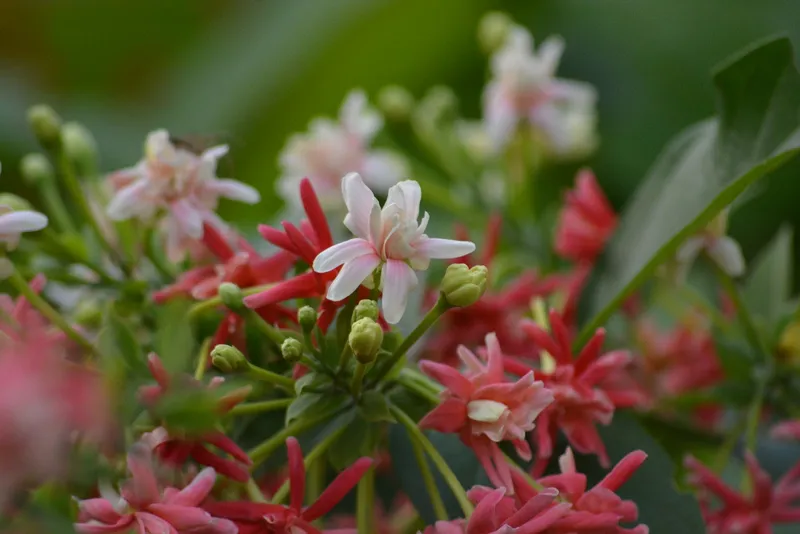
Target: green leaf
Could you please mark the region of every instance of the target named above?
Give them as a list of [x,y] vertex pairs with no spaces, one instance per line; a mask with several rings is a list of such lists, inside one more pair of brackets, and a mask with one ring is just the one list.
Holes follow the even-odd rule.
[[749,312],[771,324],[779,320],[786,310],[786,303],[791,293],[793,245],[793,231],[788,227],[783,227],[752,264],[751,270],[743,289],[743,298]]
[[100,352],[112,361],[105,362],[111,369],[115,368],[119,370],[126,369],[140,375],[149,375],[142,349],[132,327],[118,315],[112,302],[107,308],[98,341]]
[[185,433],[189,435],[197,435],[214,429],[220,420],[218,392],[204,388],[199,388],[193,385],[187,385],[182,387],[175,381],[166,395],[163,395],[153,409],[153,414],[157,419],[161,420],[166,428],[173,432]]
[[309,372],[295,382],[295,391],[297,395],[301,395],[304,391],[314,393],[318,393],[323,389],[327,389],[331,387],[333,383],[332,377],[321,373]]
[[349,422],[345,422],[347,428],[331,446],[328,457],[333,467],[338,471],[342,471],[361,457],[373,455],[378,438],[379,427],[365,419],[359,410],[355,410]]
[[309,393],[304,393],[296,398],[292,403],[287,410],[285,418],[285,424],[288,425],[297,419],[303,417],[305,414],[310,413],[317,417],[321,413],[333,413],[337,411],[342,407],[350,400],[350,396],[342,393],[329,394]]
[[375,390],[371,390],[363,393],[359,407],[361,413],[366,420],[370,422],[394,422],[395,420],[390,412],[388,403],[385,395]]
[[747,382],[752,381],[752,373],[756,360],[752,352],[751,346],[743,341],[738,342],[727,339],[717,334],[714,336],[715,348],[727,380],[731,380]]
[[657,266],[674,255],[683,241],[709,223],[717,213],[759,179],[788,161],[800,151],[800,133],[798,119],[800,104],[800,75],[795,68],[791,43],[786,37],[761,43],[732,59],[716,71],[714,78],[717,94],[718,117],[693,126],[668,145],[653,167],[623,214],[619,227],[594,277],[593,291],[584,305],[592,318],[583,328],[581,340],[603,324],[619,305],[654,272]]
[[193,366],[192,360],[195,356],[195,342],[188,316],[188,311],[191,306],[190,301],[177,299],[157,307],[157,326],[154,339],[154,350],[159,355],[167,370],[171,373],[185,371]]

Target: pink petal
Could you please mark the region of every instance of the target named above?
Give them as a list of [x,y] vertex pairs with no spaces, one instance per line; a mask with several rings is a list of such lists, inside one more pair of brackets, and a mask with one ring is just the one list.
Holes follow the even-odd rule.
[[385,319],[390,324],[397,324],[404,314],[410,292],[417,286],[418,282],[416,275],[411,267],[401,260],[388,260],[383,268],[382,279],[382,288],[383,292],[382,301],[382,306]]
[[204,501],[213,488],[216,478],[216,474],[213,468],[208,467],[204,469],[186,486],[183,489],[168,500],[167,504],[181,506],[197,506]]
[[472,382],[467,378],[459,373],[456,369],[448,365],[428,360],[423,360],[419,365],[420,369],[426,374],[443,385],[455,395],[462,399],[467,400],[471,397],[473,390]]
[[85,515],[92,519],[108,524],[114,524],[121,520],[122,516],[115,510],[113,505],[107,500],[103,498],[95,498],[80,501],[79,506],[82,516]]
[[423,237],[414,244],[414,249],[429,259],[448,259],[457,258],[472,253],[476,248],[475,244],[471,242],[437,238],[427,238]]
[[228,520],[224,519],[215,519],[207,512],[202,509],[194,507],[164,504],[153,504],[147,508],[151,512],[167,522],[173,527],[180,532],[190,532],[193,534],[236,534],[237,528],[235,524]]
[[450,398],[442,402],[419,421],[419,427],[431,429],[444,433],[455,433],[459,431],[464,427],[467,417],[467,407],[464,402],[454,398]]
[[165,520],[155,515],[145,512],[137,512],[135,515],[141,533],[154,534],[178,534],[178,530]]
[[303,178],[300,183],[299,187],[301,199],[305,212],[316,236],[317,245],[323,248],[328,248],[333,245],[333,240],[328,223],[312,184],[308,178]]
[[116,522],[112,524],[80,523],[74,525],[77,532],[81,534],[100,534],[122,532],[128,532],[134,520],[134,514],[128,514],[123,516]]
[[286,441],[290,482],[290,508],[297,511],[302,510],[305,493],[305,468],[301,448],[296,438],[290,437]]
[[347,241],[336,244],[319,253],[313,261],[313,270],[320,273],[329,272],[346,263],[366,254],[374,254],[374,250],[367,240],[359,238],[354,238]]
[[496,512],[496,509],[500,502],[505,496],[506,490],[503,488],[499,488],[486,495],[477,505],[472,515],[470,516],[468,525],[466,530],[466,534],[482,534],[491,533],[500,526]]
[[157,481],[153,469],[151,452],[147,446],[141,443],[136,443],[131,448],[127,457],[127,464],[132,476],[130,480],[132,494],[139,503],[151,503],[158,502],[160,498]]
[[316,274],[312,272],[307,272],[279,283],[264,291],[256,294],[245,297],[244,302],[245,306],[251,309],[257,309],[295,298],[311,298],[319,295],[318,283]]
[[358,173],[350,173],[342,178],[342,191],[345,203],[348,209],[348,213],[344,220],[344,225],[356,236],[366,240],[370,238],[371,232],[371,223],[372,213],[374,209],[379,209],[379,205],[377,200],[372,192],[364,183],[361,177]]
[[371,468],[373,461],[369,458],[361,458],[337,476],[335,480],[326,488],[317,500],[303,511],[302,518],[308,521],[312,521],[324,515],[343,499],[348,492],[357,484],[369,468]]
[[620,488],[633,474],[643,463],[647,459],[647,454],[641,450],[637,450],[628,454],[619,462],[613,468],[596,487],[602,487],[614,491]]
[[171,204],[171,214],[181,230],[194,239],[201,239],[203,235],[203,217],[200,211],[185,198]]
[[555,488],[545,488],[538,494],[527,502],[505,522],[512,527],[518,527],[532,520],[549,506],[550,506],[557,497],[559,493]]
[[419,206],[421,199],[421,190],[418,182],[411,180],[405,180],[394,185],[389,189],[386,202],[386,205],[395,204],[398,208],[404,212],[408,220],[417,221],[419,214]]
[[328,288],[327,297],[329,300],[337,302],[343,300],[356,291],[368,276],[380,265],[381,261],[379,257],[373,253],[362,255],[344,264],[341,270]]

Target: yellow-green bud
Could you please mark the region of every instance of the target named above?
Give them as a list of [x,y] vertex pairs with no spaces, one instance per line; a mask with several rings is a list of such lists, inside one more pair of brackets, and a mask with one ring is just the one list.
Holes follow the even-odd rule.
[[38,153],[30,153],[23,157],[20,163],[20,172],[24,180],[30,185],[35,186],[49,180],[53,180],[55,176],[53,167],[49,160],[45,155]]
[[9,193],[0,193],[0,206],[6,206],[10,208],[14,211],[32,210],[31,204],[26,200],[16,195]]
[[235,284],[229,282],[220,283],[218,290],[218,294],[224,305],[232,311],[239,311],[245,308],[243,303],[244,297],[240,288]]
[[86,127],[79,123],[75,122],[65,123],[62,129],[61,138],[65,152],[71,160],[75,162],[81,172],[85,173],[93,170],[96,164],[97,148],[95,140],[91,133]]
[[351,329],[348,342],[356,358],[360,363],[365,364],[374,361],[381,347],[383,340],[383,331],[379,324],[372,319],[365,317],[353,323]]
[[221,371],[228,373],[244,370],[247,366],[247,360],[240,350],[232,346],[220,344],[215,347],[211,353],[211,357],[212,365]]
[[421,120],[430,122],[434,124],[448,116],[454,116],[457,110],[458,104],[457,98],[453,90],[445,86],[435,86],[429,90],[423,98],[415,111]]
[[352,322],[356,322],[364,318],[368,318],[374,321],[378,320],[379,315],[378,304],[373,300],[365,299],[358,302],[353,311],[352,318]]
[[487,53],[491,53],[503,46],[514,24],[510,16],[506,13],[495,11],[486,14],[481,20],[478,27],[478,40],[483,50]]
[[62,123],[61,119],[51,107],[43,104],[39,104],[30,108],[28,112],[28,121],[31,128],[41,145],[47,148],[53,148],[58,146],[61,141],[61,131]]
[[487,285],[488,269],[484,266],[480,265],[470,268],[464,264],[451,264],[447,269],[441,284],[441,291],[448,304],[455,307],[464,307],[472,305],[480,299],[484,293]]
[[395,85],[390,85],[382,89],[378,95],[378,105],[385,116],[389,119],[396,121],[403,121],[408,119],[415,105],[414,98],[408,90],[403,87]]
[[298,321],[303,331],[307,333],[312,331],[316,325],[318,316],[316,310],[309,306],[302,306],[298,311]]
[[304,351],[304,347],[302,342],[294,338],[288,337],[283,342],[281,346],[281,354],[286,361],[290,363],[296,363],[302,358]]
[[77,305],[74,312],[74,320],[78,325],[89,328],[97,328],[101,325],[103,317],[103,310],[97,301],[91,300],[82,300]]

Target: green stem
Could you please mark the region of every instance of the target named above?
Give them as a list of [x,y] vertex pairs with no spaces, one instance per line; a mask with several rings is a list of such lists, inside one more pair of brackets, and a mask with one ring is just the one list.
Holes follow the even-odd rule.
[[263,319],[255,310],[245,309],[243,312],[243,316],[278,347],[280,348],[281,345],[286,338],[278,329]]
[[156,249],[153,236],[154,232],[154,228],[151,224],[145,231],[142,242],[146,256],[161,275],[163,277],[168,280],[174,279],[176,275],[173,266],[169,264],[161,252]]
[[292,398],[287,398],[285,399],[279,399],[239,404],[231,409],[228,413],[233,416],[248,415],[280,410],[287,408],[295,400]]
[[312,428],[325,421],[332,420],[339,412],[333,413],[323,412],[310,417],[303,418],[296,420],[260,444],[255,447],[248,453],[253,461],[253,469],[268,458],[272,453],[284,444],[285,440],[289,437],[298,435]]
[[119,282],[109,276],[104,268],[92,260],[81,256],[69,247],[64,245],[61,237],[53,232],[49,228],[45,228],[40,234],[42,238],[60,254],[64,255],[71,261],[89,268],[98,276],[103,283],[113,286],[117,285]]
[[[189,309],[188,316],[190,320],[194,320],[200,315],[209,311],[213,310],[222,305],[222,300],[218,295],[209,299],[198,302]],[[265,291],[275,285],[274,283],[273,283],[241,289],[244,296],[248,296]]]
[[375,476],[374,467],[370,467],[359,481],[357,491],[357,530],[358,534],[373,534],[375,531],[374,525],[375,511],[374,499],[375,495]]
[[54,179],[47,179],[39,187],[49,215],[51,215],[57,228],[63,232],[73,233],[77,233],[76,227],[63,201]]
[[413,441],[415,438],[431,459],[434,464],[455,496],[464,514],[467,518],[472,514],[473,507],[466,494],[465,490],[445,460],[412,419],[402,410],[394,405],[390,405],[390,411],[397,421],[404,426],[409,433]]
[[282,388],[293,393],[295,381],[291,378],[262,368],[248,362],[247,375],[251,378]]
[[258,486],[254,479],[251,477],[247,482],[245,487],[247,495],[252,502],[263,503],[267,503],[268,501],[264,496],[261,490]]
[[207,367],[210,345],[213,338],[208,337],[202,343],[198,354],[194,376],[196,380],[201,381],[203,378]]
[[339,362],[336,374],[339,375],[345,371],[349,362],[353,355],[349,342],[344,345],[344,347],[340,356]]
[[399,376],[397,377],[396,382],[434,405],[438,405],[440,401],[440,389],[436,388],[435,384],[431,382],[429,386],[419,377],[426,378],[422,375],[416,377],[411,369],[402,369]]
[[95,356],[99,356],[97,349],[82,335],[73,328],[61,314],[57,311],[37,293],[31,287],[15,268],[9,278],[9,283],[38,311],[49,321],[64,332],[68,337],[89,352]]
[[359,362],[356,367],[356,369],[352,379],[351,388],[352,396],[357,399],[359,398],[363,381],[364,376],[367,368],[367,365]]
[[712,466],[713,470],[717,473],[721,473],[727,464],[736,444],[747,427],[748,422],[746,417],[742,417],[729,431],[715,456]]
[[438,520],[447,521],[448,515],[445,506],[435,482],[433,475],[427,460],[425,457],[423,448],[419,441],[412,437],[411,441],[414,454],[422,476],[423,481],[433,506],[435,514]]
[[450,307],[443,296],[440,296],[434,307],[424,316],[422,320],[417,326],[403,341],[400,345],[385,362],[370,383],[372,384],[379,382],[397,363],[407,352],[436,322]]

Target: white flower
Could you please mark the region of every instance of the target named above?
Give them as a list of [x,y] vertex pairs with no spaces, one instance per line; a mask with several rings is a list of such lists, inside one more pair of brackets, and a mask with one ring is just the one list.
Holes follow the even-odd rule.
[[593,146],[596,96],[594,88],[589,84],[554,78],[564,47],[563,41],[557,37],[549,37],[540,46],[538,52],[534,51],[532,39],[527,30],[516,26],[510,33],[505,44],[492,58],[491,68],[493,77],[484,92],[484,119],[488,133],[498,149],[505,146],[512,136],[519,122],[526,121],[542,136],[550,149],[558,155],[586,150],[587,146]]
[[341,265],[342,269],[328,288],[327,298],[333,301],[341,301],[359,288],[380,266],[383,313],[386,321],[392,324],[399,322],[406,308],[408,295],[418,283],[415,270],[426,270],[431,259],[447,259],[460,257],[475,250],[475,245],[470,242],[431,238],[424,234],[429,218],[427,211],[418,222],[421,193],[419,183],[409,180],[400,182],[389,189],[387,200],[382,210],[374,195],[357,173],[350,173],[342,179],[342,192],[348,211],[343,224],[358,237],[335,245],[320,253],[314,260],[313,269],[320,273],[332,271]]
[[310,124],[309,132],[292,136],[279,157],[282,174],[277,183],[278,191],[287,203],[299,207],[299,182],[306,177],[310,179],[323,206],[328,209],[342,208],[341,177],[350,172],[357,172],[362,174],[366,183],[377,191],[384,192],[406,174],[405,164],[401,158],[388,150],[371,150],[370,146],[374,137],[384,124],[381,116],[369,106],[365,94],[361,91],[353,91],[348,95],[341,108],[338,121],[322,118],[316,119]]
[[115,193],[106,210],[112,220],[124,220],[132,218],[148,220],[157,215],[163,214],[162,227],[166,233],[168,255],[175,262],[184,256],[188,243],[203,238],[203,222],[221,223],[214,213],[221,197],[252,204],[260,200],[260,194],[250,186],[234,180],[216,178],[217,161],[227,153],[228,147],[223,145],[210,148],[198,155],[172,143],[167,130],[157,130],[148,135],[145,147],[145,158],[133,167],[115,172],[108,179]]
[[22,233],[36,231],[44,229],[48,223],[48,218],[42,213],[30,210],[22,209],[15,209],[10,205],[0,203],[0,243],[4,243],[7,249],[11,250],[15,249],[19,242]]
[[716,216],[708,226],[701,232],[687,239],[678,250],[676,257],[679,269],[679,277],[684,278],[692,264],[701,252],[705,252],[711,260],[717,264],[725,273],[732,277],[741,276],[745,271],[745,261],[739,244],[732,238],[726,235],[727,227],[728,209],[727,208]]

